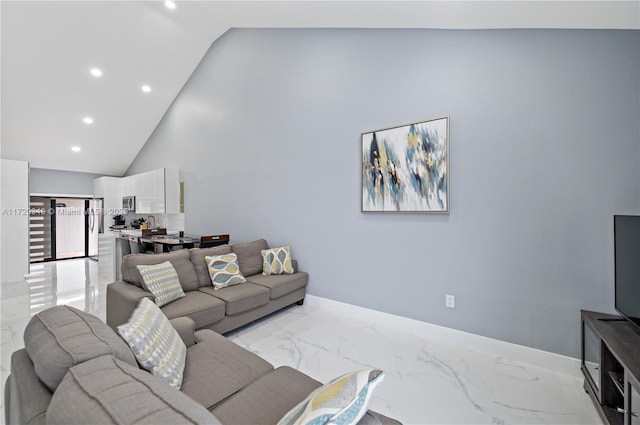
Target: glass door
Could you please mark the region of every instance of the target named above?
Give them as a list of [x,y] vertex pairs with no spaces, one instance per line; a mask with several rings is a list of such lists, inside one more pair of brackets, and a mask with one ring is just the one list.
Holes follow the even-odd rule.
[[583,329],[583,357],[582,359],[583,367],[586,372],[595,386],[595,394],[598,400],[600,400],[601,377],[600,368],[601,361],[600,354],[600,340],[584,321],[582,325]]
[[57,198],[41,196],[31,196],[29,217],[30,263],[85,257],[98,257],[98,234],[103,232],[103,203],[102,199],[66,198]]
[[30,262],[34,263],[53,260],[56,256],[55,248],[55,201],[47,197],[30,196],[30,203],[29,232],[29,240]]
[[630,382],[629,382],[626,389],[630,392],[629,403],[626,410],[630,413],[627,416],[629,425],[640,425],[640,395],[639,388]]

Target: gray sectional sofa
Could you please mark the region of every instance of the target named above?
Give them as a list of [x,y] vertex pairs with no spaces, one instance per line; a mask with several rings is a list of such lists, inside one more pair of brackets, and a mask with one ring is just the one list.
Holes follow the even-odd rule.
[[[172,319],[171,323],[187,346],[186,363],[181,389],[174,388],[139,368],[129,347],[111,328],[94,316],[67,306],[57,306],[41,312],[31,320],[24,333],[25,348],[12,353],[11,374],[5,385],[5,416],[7,424],[172,424],[275,425],[289,411],[321,384],[291,367],[275,368],[263,359],[210,330],[195,330],[195,321],[186,317]],[[398,422],[369,410],[357,425],[394,424]]]
[[[295,273],[262,276],[262,259],[261,250],[269,248],[267,240],[261,239],[253,242],[233,244],[201,249],[181,250],[164,254],[132,254],[124,257],[122,263],[122,281],[112,283],[107,286],[107,324],[113,328],[127,321],[141,298],[146,297],[154,300],[153,294],[143,289],[142,278],[136,266],[158,264],[170,260],[177,273],[186,296],[161,307],[167,318],[188,317],[194,321],[196,329],[210,329],[222,334],[247,324],[294,303],[303,304],[309,275],[304,272],[297,271],[297,263],[293,261]],[[205,260],[205,256],[229,254],[233,252],[237,255],[240,271],[247,280],[245,283],[214,290]]]

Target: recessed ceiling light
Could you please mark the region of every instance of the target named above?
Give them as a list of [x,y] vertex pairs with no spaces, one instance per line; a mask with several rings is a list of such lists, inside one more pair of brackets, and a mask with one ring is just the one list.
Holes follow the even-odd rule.
[[81,150],[81,148],[77,146],[74,146],[70,149],[74,152],[80,152]]
[[93,76],[98,77],[102,76],[102,71],[98,68],[92,68],[90,71],[90,72]]
[[169,9],[175,9],[176,7],[176,6],[175,2],[171,1],[165,1],[165,6]]
[[151,87],[148,85],[143,85],[142,87],[141,85],[141,90],[146,93],[149,93],[151,91]]
[[93,123],[93,119],[90,117],[84,117],[83,120],[84,123],[88,125],[92,124]]

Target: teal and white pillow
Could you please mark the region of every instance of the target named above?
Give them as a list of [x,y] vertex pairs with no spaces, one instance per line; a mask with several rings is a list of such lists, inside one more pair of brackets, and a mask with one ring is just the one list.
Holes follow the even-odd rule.
[[186,346],[167,318],[157,305],[147,298],[143,298],[134,311],[128,322],[117,327],[118,332],[129,345],[141,367],[149,371],[160,380],[178,389],[182,386],[187,351]]
[[291,410],[279,421],[277,425],[322,425],[326,424],[341,425],[356,424],[366,413],[374,389],[382,380],[385,372],[375,369],[366,369],[344,375],[317,389]]
[[207,264],[210,277],[215,290],[217,290],[229,286],[246,282],[245,277],[240,272],[237,255],[233,253],[214,256],[205,256],[205,260]]
[[158,306],[162,306],[170,302],[185,296],[185,294],[182,288],[176,271],[171,262],[167,261],[162,263],[154,265],[138,265],[136,266],[142,276],[144,289],[150,292],[154,295],[155,301]]
[[291,250],[289,244],[287,246],[262,250],[261,251],[263,259],[263,275],[293,274],[294,270],[292,265]]

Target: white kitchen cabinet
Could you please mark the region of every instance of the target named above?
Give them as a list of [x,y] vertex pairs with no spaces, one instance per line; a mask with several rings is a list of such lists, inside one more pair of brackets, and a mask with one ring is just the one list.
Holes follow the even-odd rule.
[[165,212],[168,214],[173,214],[180,213],[180,185],[179,170],[174,168],[165,168],[164,171],[165,204]]
[[117,234],[110,230],[105,230],[104,233],[99,234],[99,246],[98,273],[101,281],[112,282],[116,280],[116,241]]
[[104,199],[103,208],[112,215],[115,210],[122,208],[122,200],[121,181],[124,179],[105,176],[94,179],[94,197]]
[[130,176],[124,177],[120,179],[121,183],[121,197],[137,196],[137,175]]
[[94,179],[94,197],[104,199],[104,209],[122,209],[122,197],[136,196],[136,214],[161,214],[165,213],[172,214],[180,212],[180,185],[179,170],[172,168],[162,168],[121,178],[104,176]]
[[164,169],[159,169],[139,174],[130,177],[136,177],[136,213],[141,214],[165,213],[165,178]]

